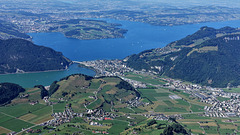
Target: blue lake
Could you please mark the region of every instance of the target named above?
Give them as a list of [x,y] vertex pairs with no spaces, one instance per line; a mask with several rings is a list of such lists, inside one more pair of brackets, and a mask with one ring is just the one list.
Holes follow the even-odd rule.
[[[121,27],[128,30],[124,38],[114,39],[88,40],[81,40],[69,38],[64,37],[64,35],[60,33],[29,33],[29,35],[33,37],[33,42],[38,45],[41,45],[49,47],[61,52],[67,57],[72,60],[81,61],[103,59],[121,59],[132,54],[141,52],[141,51],[154,48],[164,47],[169,43],[173,41],[178,40],[184,37],[197,31],[201,26],[207,26],[216,28],[220,28],[226,26],[236,27],[240,27],[240,21],[235,21],[215,22],[196,24],[176,26],[153,26],[148,24],[136,22],[125,21],[121,21],[108,19],[103,19],[112,23],[119,23],[123,25]],[[80,68],[76,65],[71,65],[69,70],[63,71],[46,72],[36,73],[14,74],[4,75],[0,75],[0,82],[11,82],[19,84],[24,87],[31,87],[38,84],[45,85],[50,85],[54,81],[64,77],[71,74],[77,73],[81,73],[94,76],[92,75],[96,74],[91,70]]]
[[125,34],[125,38],[111,39],[89,40],[81,40],[68,38],[64,37],[64,35],[60,33],[29,33],[29,35],[33,37],[33,42],[38,45],[41,45],[49,47],[61,52],[63,52],[64,55],[72,60],[83,61],[89,60],[104,59],[121,59],[132,54],[141,52],[141,51],[154,48],[164,47],[169,43],[173,41],[178,40],[184,37],[197,31],[200,27],[205,26],[213,27],[218,28],[226,26],[239,27],[240,21],[230,21],[222,22],[206,23],[186,25],[176,26],[153,26],[148,24],[136,22],[124,21],[119,21],[115,20],[105,19],[107,21],[113,23],[119,23],[123,25],[122,28],[126,29],[129,31]]
[[92,76],[96,75],[95,74],[95,72],[91,70],[84,68],[82,68],[78,67],[78,64],[74,64],[70,66],[68,70],[58,71],[40,72],[32,73],[14,74],[0,75],[0,82],[10,82],[18,84],[26,88],[28,88],[32,87],[36,85],[42,85],[46,86],[49,85],[54,81],[58,80],[69,75],[77,73],[80,73]]

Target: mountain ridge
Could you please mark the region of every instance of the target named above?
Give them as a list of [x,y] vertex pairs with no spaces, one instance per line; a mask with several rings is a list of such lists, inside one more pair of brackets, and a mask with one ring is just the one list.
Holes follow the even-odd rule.
[[235,28],[227,27],[216,29],[208,27],[203,27],[198,31],[180,40],[172,42],[165,47],[161,49],[159,48],[145,51],[128,57],[126,64],[128,66],[138,70],[142,70],[143,69],[152,72],[156,74],[163,75],[173,78],[211,86],[218,87],[236,86],[240,85],[240,81],[238,81],[240,78],[238,67],[239,67],[239,56],[237,52],[239,52],[240,46],[239,47],[240,41],[239,39],[240,35],[240,30]]
[[28,35],[24,33],[22,33],[20,32],[18,27],[15,25],[11,23],[0,20],[0,39],[4,40],[6,39],[17,38],[24,39],[28,39],[28,40],[32,38]]
[[1,56],[0,65],[0,74],[14,73],[25,72],[34,72],[52,70],[61,70],[65,69],[71,64],[71,60],[70,60],[64,56],[61,52],[57,52],[50,48],[36,45],[29,41],[22,39],[10,39],[6,40],[0,40],[0,58]]

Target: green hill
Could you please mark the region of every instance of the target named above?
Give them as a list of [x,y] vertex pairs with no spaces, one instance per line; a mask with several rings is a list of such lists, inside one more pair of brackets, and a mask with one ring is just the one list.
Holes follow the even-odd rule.
[[[128,101],[140,96],[140,94],[128,83],[117,77],[105,77],[95,78],[88,76],[80,74],[74,74],[76,75],[71,75],[62,79],[58,82],[55,82],[50,86],[53,88],[48,91],[54,91],[54,92],[51,96],[51,101],[55,101],[62,98],[65,102],[67,100],[69,105],[71,102],[72,108],[76,111],[85,111],[86,108],[84,106],[85,104],[88,109],[92,109],[101,108],[106,111],[110,112],[110,108],[121,111],[124,107],[126,109],[127,105],[125,103]],[[57,86],[56,88],[52,87],[52,86]]]
[[19,95],[20,92],[24,92],[26,90],[20,86],[16,84],[10,83],[0,83],[0,104],[2,104],[6,103],[10,101]]
[[53,49],[41,46],[34,45],[32,42],[26,40],[20,39],[10,39],[6,40],[0,40],[0,74],[12,73],[25,72],[46,71],[47,70],[59,70],[64,69],[69,65],[71,61],[62,55],[62,53],[54,51]]
[[84,40],[95,39],[117,38],[123,38],[125,33],[128,31],[126,29],[118,28],[118,26],[122,26],[119,24],[109,23],[105,21],[100,20],[82,19],[71,19],[66,21],[54,22],[52,25],[54,26],[49,28],[49,32],[59,32],[63,33],[66,37],[71,38],[75,38]]
[[15,38],[30,39],[30,36],[24,33],[19,32],[18,27],[13,24],[6,22],[0,20],[0,39],[6,39]]
[[138,70],[144,69],[155,72],[156,74],[163,75],[173,78],[180,79],[188,81],[205,85],[209,85],[215,87],[225,87],[229,85],[234,86],[240,85],[240,54],[238,53],[240,50],[240,33],[239,29],[229,28],[231,27],[225,27],[220,29],[216,29],[207,27],[202,27],[199,31],[180,40],[171,43],[162,49],[155,49],[142,52],[142,53],[133,55],[128,58],[127,65],[134,68]]

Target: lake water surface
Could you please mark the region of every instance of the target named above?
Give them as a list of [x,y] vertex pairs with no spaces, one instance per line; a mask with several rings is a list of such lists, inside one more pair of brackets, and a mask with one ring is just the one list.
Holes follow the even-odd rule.
[[81,40],[68,38],[64,37],[64,35],[60,33],[29,33],[29,35],[33,37],[33,42],[38,45],[46,46],[54,49],[57,51],[63,52],[64,55],[72,60],[83,61],[89,60],[106,59],[121,59],[132,54],[140,52],[144,50],[162,47],[166,46],[169,43],[173,41],[178,40],[184,37],[197,31],[201,26],[207,26],[216,28],[220,28],[225,26],[240,27],[240,21],[230,21],[222,22],[206,23],[186,25],[176,26],[154,26],[147,24],[138,22],[122,21],[107,19],[104,20],[114,23],[119,23],[123,25],[122,28],[129,30],[126,35],[125,33],[125,38],[111,39],[89,40]]
[[[64,37],[64,35],[60,33],[29,33],[29,35],[33,37],[33,42],[38,45],[41,45],[52,48],[63,53],[64,55],[72,60],[81,61],[103,59],[121,59],[132,54],[141,52],[141,51],[154,48],[164,47],[169,43],[173,41],[178,40],[184,37],[197,31],[201,26],[207,26],[216,28],[220,28],[226,26],[236,27],[240,27],[240,21],[235,21],[215,22],[196,24],[176,26],[153,26],[148,24],[136,22],[125,21],[121,21],[108,19],[103,19],[112,23],[118,23],[122,24],[122,28],[126,29],[129,31],[125,34],[125,38],[113,39],[87,40],[81,40],[69,38]],[[0,82],[11,82],[19,84],[24,87],[31,87],[38,84],[45,85],[50,85],[54,81],[64,77],[71,74],[77,73],[81,73],[94,76],[92,75],[96,74],[91,70],[86,69],[77,67],[77,65],[73,65],[66,71],[58,71],[50,72],[32,73],[18,74],[0,75]]]

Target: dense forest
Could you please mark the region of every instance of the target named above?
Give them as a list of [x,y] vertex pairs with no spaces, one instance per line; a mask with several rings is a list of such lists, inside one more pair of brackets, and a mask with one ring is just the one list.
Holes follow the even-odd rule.
[[[234,28],[226,27],[220,29],[216,29],[207,27],[202,27],[201,29],[192,35],[190,35],[183,39],[172,43],[167,46],[173,48],[180,48],[180,51],[172,51],[168,53],[161,53],[157,51],[160,49],[155,49],[130,56],[127,62],[127,65],[135,69],[140,70],[144,69],[153,71],[160,75],[164,75],[173,78],[180,79],[188,81],[205,85],[209,85],[215,87],[219,87],[236,86],[240,85],[240,53],[239,55],[240,47],[240,35],[238,34],[239,30]],[[159,68],[153,68],[157,66]]]
[[64,69],[70,65],[71,61],[62,55],[62,53],[54,51],[53,49],[41,46],[34,45],[32,42],[26,40],[20,39],[9,39],[7,40],[0,40],[0,74],[12,73],[27,72],[41,71],[52,70],[60,70]]
[[188,50],[182,50],[177,56],[179,57],[172,63],[174,68],[165,72],[166,75],[174,78],[178,78],[196,83],[208,84],[215,87],[225,87],[230,84],[237,87],[240,83],[240,53],[239,55],[240,47],[240,40],[223,40],[226,38],[230,38],[239,37],[240,35],[233,35],[229,36],[218,38],[204,42],[204,43],[193,49],[198,49],[209,46],[214,47],[218,47],[218,51],[208,51],[204,50],[203,52],[199,51],[195,51],[190,54],[192,50],[186,49]]
[[163,133],[159,134],[162,135],[173,135],[177,134],[180,135],[178,134],[182,135],[180,134],[185,135],[189,135],[191,134],[187,132],[181,124],[177,123],[173,123],[172,125],[168,125],[164,130]]
[[58,82],[56,81],[55,81],[50,85],[49,92],[48,91],[49,95],[50,96],[56,92],[60,85],[56,83]]
[[121,82],[114,87],[116,87],[120,89],[124,89],[128,91],[134,91],[135,92],[137,97],[140,97],[140,93],[137,91],[135,89],[132,85],[127,82],[123,80],[121,80]]
[[0,83],[0,104],[3,104],[9,102],[13,99],[18,96],[20,92],[24,92],[26,90],[20,86],[16,84],[10,83]]
[[41,90],[40,94],[41,98],[42,99],[47,96],[49,96],[49,92],[47,91],[43,85],[37,85],[33,87],[35,88],[39,88]]

